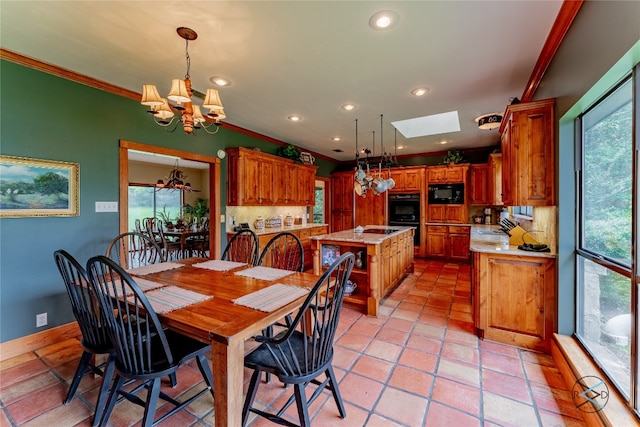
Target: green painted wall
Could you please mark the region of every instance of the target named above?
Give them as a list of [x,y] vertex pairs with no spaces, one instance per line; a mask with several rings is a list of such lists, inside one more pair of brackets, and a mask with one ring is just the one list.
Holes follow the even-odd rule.
[[[53,251],[63,247],[83,263],[91,256],[104,253],[108,243],[119,231],[118,213],[94,213],[94,201],[118,201],[119,173],[118,147],[120,139],[214,156],[218,149],[237,146],[258,147],[264,152],[275,153],[276,145],[223,128],[214,136],[202,132],[194,136],[180,132],[168,133],[153,123],[143,107],[137,102],[8,62],[0,59],[0,154],[80,163],[80,217],[4,218],[0,220],[0,343],[73,321],[65,290],[53,261]],[[35,329],[35,315],[44,312],[48,312],[48,327]],[[330,161],[318,160],[319,175],[328,176],[334,166]],[[222,214],[226,198],[225,189],[221,187]],[[226,161],[222,161],[222,173],[226,177]]]

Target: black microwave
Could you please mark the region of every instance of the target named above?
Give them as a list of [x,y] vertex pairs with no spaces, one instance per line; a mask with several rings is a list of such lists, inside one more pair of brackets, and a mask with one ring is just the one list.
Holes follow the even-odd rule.
[[456,184],[433,184],[428,186],[428,204],[464,204],[464,183],[458,183]]

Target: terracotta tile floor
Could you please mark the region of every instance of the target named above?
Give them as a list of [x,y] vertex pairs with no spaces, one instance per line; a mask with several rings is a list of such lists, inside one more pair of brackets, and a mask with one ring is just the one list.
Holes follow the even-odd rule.
[[[311,407],[314,426],[520,426],[585,426],[580,412],[573,405],[570,394],[550,356],[477,339],[473,332],[470,299],[470,266],[417,259],[415,269],[383,303],[379,318],[370,318],[349,307],[344,308],[335,345],[334,365],[347,411],[347,419],[341,420],[332,400],[326,392]],[[0,426],[89,426],[100,379],[85,376],[72,403],[66,407],[62,403],[81,352],[78,340],[72,339],[2,362],[0,366]],[[212,397],[207,394],[183,411],[164,422],[164,426],[208,426],[213,424]],[[140,425],[142,409],[123,401],[116,408],[109,424],[114,427]],[[185,366],[178,371],[178,387],[166,390],[172,395],[188,395],[202,379],[194,366]],[[260,388],[257,401],[265,407],[285,401],[289,391],[273,380]],[[274,425],[265,420],[251,417],[252,426]],[[286,412],[296,420],[293,407]],[[250,375],[247,370],[245,388]]]

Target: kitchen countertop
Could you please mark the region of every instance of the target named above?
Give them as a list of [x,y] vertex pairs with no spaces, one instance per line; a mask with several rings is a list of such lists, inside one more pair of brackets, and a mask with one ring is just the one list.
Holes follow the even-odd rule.
[[508,249],[502,248],[501,243],[502,236],[508,236],[501,231],[499,225],[479,225],[471,224],[470,243],[470,250],[474,252],[480,252],[524,256],[530,256],[550,258],[556,258],[556,254],[553,250],[550,252],[535,252],[520,250],[517,245],[509,245]]
[[[293,231],[324,226],[328,226],[328,224],[307,223],[299,225],[287,226],[268,228],[263,229],[258,231],[254,227],[250,227],[250,230],[254,232],[257,236],[262,235]],[[232,229],[227,230],[227,234],[236,234],[237,232]]]
[[385,240],[408,230],[414,229],[417,227],[403,226],[379,226],[369,225],[364,227],[364,231],[373,229],[384,230],[398,230],[390,234],[359,233],[352,229],[321,235],[309,237],[312,240],[329,240],[350,243],[371,244],[373,245],[382,243]]
[[455,223],[432,222],[425,222],[425,225],[440,226],[465,226],[470,227],[474,224]]

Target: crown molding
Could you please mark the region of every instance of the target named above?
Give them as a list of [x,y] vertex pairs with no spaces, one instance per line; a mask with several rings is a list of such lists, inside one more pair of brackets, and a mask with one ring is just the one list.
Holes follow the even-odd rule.
[[532,99],[547,69],[554,57],[567,32],[578,13],[582,5],[584,0],[565,0],[560,9],[544,45],[527,84],[521,97],[521,102],[530,102]]

